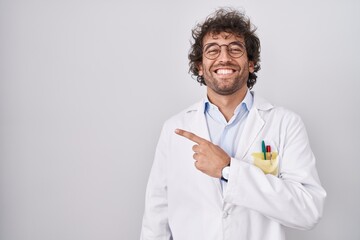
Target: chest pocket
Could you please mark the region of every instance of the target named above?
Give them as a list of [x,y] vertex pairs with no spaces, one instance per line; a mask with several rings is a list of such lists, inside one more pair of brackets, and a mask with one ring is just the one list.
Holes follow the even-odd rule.
[[260,169],[265,173],[263,174],[270,174],[278,177],[281,163],[279,155],[278,148],[275,142],[271,140],[267,139],[262,140],[264,141],[256,141],[248,153],[248,157],[246,158],[249,163],[254,165]]

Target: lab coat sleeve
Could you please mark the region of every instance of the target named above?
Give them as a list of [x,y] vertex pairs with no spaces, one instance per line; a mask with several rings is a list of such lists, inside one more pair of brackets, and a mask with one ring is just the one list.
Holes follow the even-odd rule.
[[166,152],[168,148],[167,145],[168,142],[164,128],[163,127],[160,137],[156,150],[153,164],[148,181],[145,199],[145,208],[144,212],[140,240],[171,240],[172,238],[171,233],[168,222],[168,207],[167,196],[166,157],[167,156]]
[[224,197],[225,202],[242,206],[257,212],[285,226],[305,230],[313,228],[322,216],[323,206],[326,195],[325,191],[321,186],[316,169],[314,156],[310,148],[306,130],[300,118],[296,115],[291,115],[281,129],[280,136],[282,143],[282,149],[283,153],[279,152],[281,159],[280,173],[278,177],[269,174],[265,174],[257,167],[247,161],[243,161],[238,159],[231,159],[231,163],[229,179],[226,191]]

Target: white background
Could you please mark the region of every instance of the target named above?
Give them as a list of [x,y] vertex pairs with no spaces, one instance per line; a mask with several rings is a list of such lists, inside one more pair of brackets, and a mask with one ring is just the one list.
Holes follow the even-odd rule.
[[130,240],[139,238],[144,202],[145,188],[161,126],[166,119],[201,98],[205,92],[188,73],[187,54],[190,46],[191,28],[219,6],[232,6],[245,10],[257,27],[262,46],[262,67],[254,91],[278,105],[285,106],[301,115],[306,125],[322,182],[328,194],[323,218],[314,230],[307,232],[288,230],[288,239],[360,240],[359,218],[360,214],[360,157],[359,107],[360,55],[360,2],[355,0],[321,1],[308,0],[296,1],[277,0],[227,1],[203,0],[164,1],[56,0],[0,0],[0,240]]

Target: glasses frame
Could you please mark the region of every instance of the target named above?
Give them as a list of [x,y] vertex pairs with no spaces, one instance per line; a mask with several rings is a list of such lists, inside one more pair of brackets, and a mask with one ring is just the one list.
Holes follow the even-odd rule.
[[[245,44],[239,41],[235,41],[228,44],[222,44],[222,45],[215,43],[209,43],[205,45],[204,46],[202,51],[204,57],[210,60],[214,60],[220,56],[222,49],[223,46],[226,46],[227,54],[233,58],[239,58],[243,56],[246,51],[246,49]],[[210,46],[218,46],[219,50],[220,50],[217,54],[212,57],[207,56],[206,51]],[[232,54],[229,47],[230,46],[233,45],[241,46],[243,50],[241,54],[233,56],[233,52]]]

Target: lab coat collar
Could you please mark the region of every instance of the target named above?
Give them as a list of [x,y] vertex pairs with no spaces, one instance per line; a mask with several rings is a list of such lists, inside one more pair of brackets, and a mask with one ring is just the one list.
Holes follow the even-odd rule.
[[[252,107],[250,110],[255,109],[259,111],[266,111],[271,109],[274,107],[270,102],[263,98],[257,95],[254,91],[250,91],[254,98],[253,106]],[[203,99],[190,107],[185,111],[188,112],[197,111],[198,115],[205,115],[203,114],[205,111],[205,103],[207,100],[207,99],[205,96]],[[205,121],[205,116],[204,119]]]

